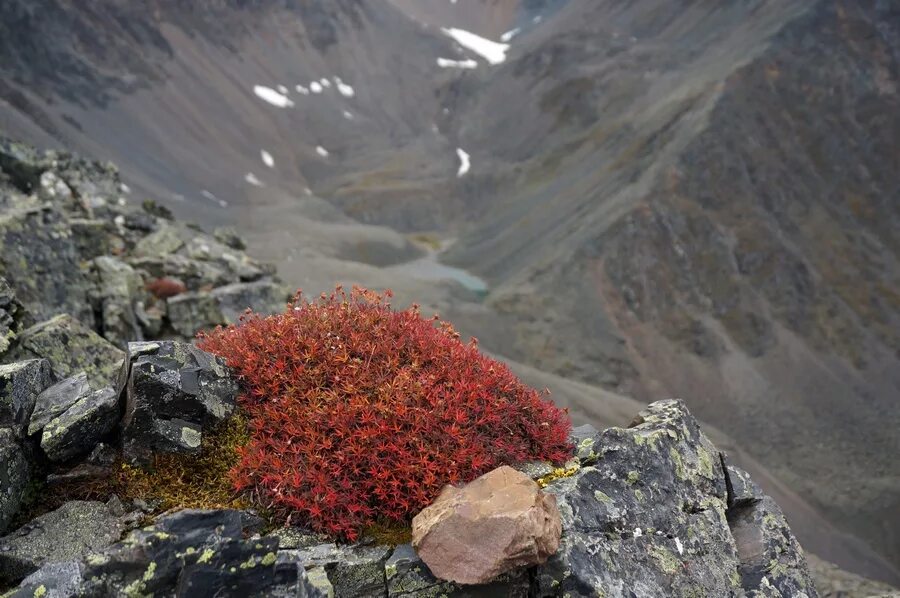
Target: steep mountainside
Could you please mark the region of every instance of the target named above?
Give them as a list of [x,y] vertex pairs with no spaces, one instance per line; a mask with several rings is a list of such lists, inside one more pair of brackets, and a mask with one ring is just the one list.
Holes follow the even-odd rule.
[[[41,145],[65,147],[118,163],[134,197],[153,196],[183,217],[206,225],[237,224],[257,257],[277,263],[283,280],[316,294],[337,281],[395,288],[399,302],[420,301],[479,338],[484,348],[513,362],[532,384],[550,386],[579,420],[608,426],[610,413],[634,411],[623,402],[685,396],[696,415],[731,436],[725,444],[784,507],[801,542],[827,559],[886,581],[900,582],[900,470],[894,457],[900,450],[900,178],[900,12],[894,3],[878,0],[750,0],[745,2],[568,0],[246,0],[126,3],[103,0],[8,0],[0,17],[0,131]],[[499,43],[493,61],[451,40],[445,27],[466,28]],[[425,270],[445,273],[457,283],[422,279]]]

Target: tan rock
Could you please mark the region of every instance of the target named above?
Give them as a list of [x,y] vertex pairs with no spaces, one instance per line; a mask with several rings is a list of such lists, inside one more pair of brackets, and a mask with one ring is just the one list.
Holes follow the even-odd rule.
[[502,466],[460,488],[447,485],[435,502],[413,518],[413,544],[421,558],[436,577],[462,584],[483,584],[512,569],[543,563],[559,548],[562,525],[555,497],[541,491],[535,482],[526,475],[507,466]]

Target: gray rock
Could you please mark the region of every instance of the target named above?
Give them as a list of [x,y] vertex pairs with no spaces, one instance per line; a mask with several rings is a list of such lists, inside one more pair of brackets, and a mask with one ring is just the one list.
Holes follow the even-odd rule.
[[[536,583],[539,596],[594,596],[598,592],[610,596],[628,595],[637,598],[667,595],[742,596],[759,589],[746,585],[741,573],[745,565],[729,523],[728,484],[720,456],[680,401],[662,401],[648,406],[629,429],[612,428],[602,432],[594,444],[595,464],[581,467],[573,476],[554,481],[545,490],[557,495],[563,520],[563,539],[559,552],[537,570]],[[785,559],[786,577],[808,581],[802,554],[795,550]],[[815,597],[815,590],[810,583],[799,590]]]
[[28,590],[22,590],[14,591],[11,595],[34,597],[43,589],[42,598],[76,598],[84,567],[78,561],[66,561],[64,562],[52,563],[45,565],[25,578],[20,584],[21,588],[28,588]]
[[[726,515],[740,560],[739,570],[743,588],[752,596],[807,597],[815,595],[814,585],[801,548],[791,531],[781,510],[774,500],[762,493],[753,482],[745,485],[747,495],[736,501]],[[729,478],[739,477],[749,481],[749,474],[729,465],[728,470]]]
[[583,464],[587,464],[595,460],[599,451],[600,432],[588,423],[579,427],[573,428],[570,434],[570,439],[575,446],[576,458]]
[[260,281],[249,283],[237,283],[219,287],[210,292],[189,292],[168,299],[168,317],[175,331],[186,337],[193,337],[198,331],[237,322],[240,316],[249,308],[258,313],[265,314],[281,313],[284,309],[287,299],[287,291],[280,284],[270,281]]
[[52,376],[49,362],[42,359],[34,359],[0,366],[0,427],[11,427],[19,437],[25,436],[39,394],[51,384]]
[[218,227],[213,231],[213,235],[216,240],[228,247],[235,250],[242,251],[246,249],[246,245],[236,230],[232,227]]
[[125,353],[113,345],[70,315],[64,314],[31,327],[21,333],[16,352],[26,358],[44,358],[49,361],[54,372],[58,378],[65,378],[83,371],[94,388],[101,388],[113,384],[121,367]]
[[390,598],[399,597],[435,597],[446,596],[458,598],[490,598],[495,597],[524,598],[529,595],[529,580],[527,570],[523,569],[502,575],[490,584],[462,586],[435,578],[426,565],[420,560],[411,544],[397,546],[384,565],[387,587],[387,594]]
[[156,257],[163,256],[174,253],[184,245],[181,235],[175,226],[168,224],[163,224],[154,232],[141,239],[134,248],[133,253],[136,257]]
[[63,413],[49,422],[43,429],[40,445],[45,454],[51,461],[62,462],[91,452],[103,438],[113,430],[119,420],[119,396],[113,388],[108,387],[90,393],[79,400]]
[[125,392],[126,399],[123,423],[123,447],[125,456],[134,461],[146,461],[153,451],[191,453],[199,451],[203,427],[212,426],[230,416],[235,408],[238,385],[230,376],[222,360],[189,344],[175,341],[160,342],[128,343],[128,356],[120,376],[119,390]]
[[103,549],[119,539],[122,529],[117,518],[105,503],[93,501],[72,501],[49,513],[40,516],[0,540],[0,582],[16,583],[46,564],[76,560]]
[[73,239],[72,231],[64,215],[55,207],[46,205],[35,207],[11,210],[0,214],[0,273],[15,290],[18,298],[29,310],[38,321],[63,313],[68,313],[85,322],[92,322],[93,315],[88,298],[90,282],[80,265],[80,257]]
[[62,592],[59,596],[136,596],[140,595],[179,596],[220,596],[326,598],[326,594],[308,580],[302,563],[285,555],[277,555],[277,541],[273,538],[244,539],[253,530],[246,526],[244,513],[230,510],[205,511],[186,510],[158,518],[152,526],[130,532],[125,539],[72,565],[47,565],[20,585],[8,596],[17,598],[32,597],[40,586]]
[[110,254],[116,249],[122,249],[123,245],[121,240],[116,235],[115,224],[107,220],[75,218],[69,220],[76,249],[82,261],[88,261],[98,257]]
[[4,531],[18,512],[22,504],[24,495],[31,480],[32,469],[26,455],[11,429],[5,428],[0,428],[0,534]]
[[143,281],[139,274],[128,264],[118,259],[107,256],[100,256],[93,261],[93,268],[98,280],[98,299],[101,317],[101,329],[105,338],[117,346],[123,347],[130,341],[143,341],[142,331],[135,313],[135,304],[144,298]]
[[17,299],[13,290],[4,278],[0,276],[0,358],[10,348],[11,344],[15,341],[17,333],[26,327],[28,316],[26,311],[22,305]]
[[134,268],[145,271],[149,279],[168,277],[183,281],[187,288],[194,291],[225,285],[234,282],[233,275],[224,268],[215,263],[192,259],[182,255],[175,254],[163,255],[165,256],[133,257],[127,260]]
[[77,402],[89,394],[91,390],[86,373],[82,372],[74,376],[65,379],[47,388],[38,395],[28,426],[28,434],[32,435],[42,430],[50,421],[63,413]]
[[389,548],[381,546],[372,547],[358,546],[338,546],[331,543],[296,549],[279,551],[279,558],[294,560],[303,564],[308,569],[323,566],[336,597],[361,598],[371,596],[384,596],[386,588],[384,564],[390,552]]

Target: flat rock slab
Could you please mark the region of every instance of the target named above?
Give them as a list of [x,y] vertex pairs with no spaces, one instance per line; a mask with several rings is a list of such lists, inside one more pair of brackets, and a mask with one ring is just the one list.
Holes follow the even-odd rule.
[[42,359],[33,359],[10,364],[0,365],[0,427],[11,427],[19,437],[25,437],[38,395],[51,384],[52,374],[49,362]]
[[32,435],[39,432],[53,419],[60,415],[77,402],[92,392],[86,373],[82,372],[73,376],[66,378],[47,388],[38,395],[28,426],[28,434]]
[[173,327],[178,333],[191,338],[199,331],[237,322],[239,318],[249,307],[255,312],[264,315],[282,312],[285,308],[288,294],[283,286],[271,281],[258,281],[256,282],[231,284],[219,287],[209,292],[203,291],[184,293],[168,299],[168,315]]
[[90,393],[82,398],[60,415],[51,420],[43,429],[40,444],[42,450],[51,461],[62,462],[90,453],[101,440],[114,429],[119,419],[119,396],[113,388],[108,387]]
[[0,539],[0,582],[9,583],[18,582],[47,563],[57,563],[81,558],[103,549],[118,540],[123,530],[116,516],[105,503],[93,501],[72,501],[53,511],[37,518],[8,535]]
[[485,584],[514,569],[543,563],[558,549],[562,526],[556,498],[541,491],[535,482],[525,474],[507,466],[502,466],[461,487],[447,486],[433,503],[414,517],[412,527],[413,545],[422,559],[437,578],[464,584]]
[[26,357],[48,359],[57,378],[65,378],[84,371],[93,388],[97,389],[114,384],[124,358],[123,352],[72,316],[64,314],[31,327],[20,334],[16,353]]

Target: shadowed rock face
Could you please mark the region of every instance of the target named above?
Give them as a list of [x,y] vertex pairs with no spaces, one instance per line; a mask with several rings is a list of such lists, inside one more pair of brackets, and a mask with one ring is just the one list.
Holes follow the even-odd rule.
[[[899,21],[894,3],[871,0],[759,0],[715,6],[692,1],[446,2],[258,2],[122,4],[112,7],[12,0],[0,24],[1,126],[43,144],[63,144],[121,164],[129,185],[206,224],[238,222],[249,234],[250,254],[277,261],[288,283],[318,293],[337,280],[405,288],[404,302],[425,295],[465,333],[476,333],[486,349],[542,370],[644,400],[684,395],[697,415],[725,430],[755,459],[835,524],[877,549],[840,541],[818,542],[813,548],[855,570],[896,581],[900,546],[888,524],[900,517],[900,495],[892,456],[900,451],[900,409],[893,399],[900,384],[900,260],[897,174]],[[447,229],[460,239],[444,257],[486,279],[490,292],[481,304],[362,265],[400,262],[417,254],[397,231]],[[460,73],[435,67],[437,57],[466,58],[436,27],[479,25],[488,37],[522,24],[504,64]],[[15,219],[0,222],[0,233],[16,239],[38,217],[52,222],[58,212],[17,204]],[[184,330],[221,319],[222,302],[194,305],[187,296]],[[337,76],[355,87],[353,99],[334,91],[302,96],[294,86]],[[253,95],[253,85],[287,86],[293,108],[276,108]],[[81,245],[58,238],[55,259],[104,253]],[[22,194],[42,181],[19,161],[11,178]],[[182,256],[156,256],[132,266],[175,271]],[[51,316],[68,298],[51,285],[40,315]],[[457,179],[456,147],[471,154],[472,172]],[[821,528],[811,518],[794,524],[802,542]],[[66,229],[90,232],[98,223],[87,216]],[[275,168],[260,163],[260,149],[273,153]],[[125,329],[115,309],[102,317]],[[32,302],[36,289],[25,287],[17,292]],[[218,272],[205,269],[194,277],[206,281]],[[264,186],[243,182],[251,171]]]

